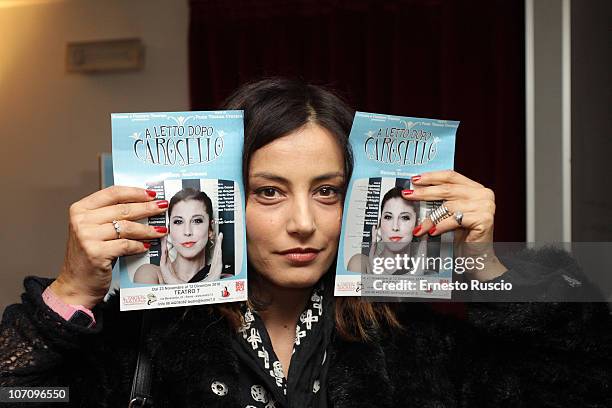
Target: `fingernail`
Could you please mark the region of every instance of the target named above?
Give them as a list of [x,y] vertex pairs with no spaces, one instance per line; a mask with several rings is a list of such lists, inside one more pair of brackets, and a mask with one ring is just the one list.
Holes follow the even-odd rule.
[[155,226],[154,228],[156,232],[161,233],[167,233],[167,227],[161,226]]
[[148,196],[153,198],[156,197],[156,192],[152,190],[146,190],[146,192]]
[[422,229],[422,225],[419,225],[413,229],[412,234],[414,235],[418,234],[421,230]]
[[416,175],[412,177],[411,176],[411,181],[414,182],[416,182],[420,180],[421,179],[421,175]]
[[166,200],[161,200],[157,201],[157,206],[160,208],[167,208],[168,206],[168,201]]
[[431,235],[435,234],[436,230],[436,228],[434,225],[428,232],[429,235]]
[[145,249],[149,249],[151,245],[152,244],[148,242],[144,242],[143,245]]
[[406,190],[402,190],[402,194],[405,195],[410,195],[414,193],[414,190],[408,189],[404,189]]

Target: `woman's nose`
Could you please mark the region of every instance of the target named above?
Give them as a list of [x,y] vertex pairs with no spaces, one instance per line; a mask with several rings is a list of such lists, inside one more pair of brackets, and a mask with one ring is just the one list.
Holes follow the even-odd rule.
[[184,235],[187,236],[191,236],[192,234],[192,228],[189,222],[185,226],[184,231]]
[[395,219],[392,226],[392,230],[395,231],[399,231],[399,224],[397,219]]
[[316,227],[314,216],[311,210],[310,203],[306,200],[297,200],[292,207],[290,216],[287,225],[287,230],[289,234],[295,234],[304,236],[312,234],[315,231]]

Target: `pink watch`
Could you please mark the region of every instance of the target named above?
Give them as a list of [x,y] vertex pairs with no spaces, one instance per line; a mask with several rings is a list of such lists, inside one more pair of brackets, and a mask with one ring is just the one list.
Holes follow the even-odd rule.
[[47,306],[67,321],[85,327],[90,328],[95,325],[95,318],[92,311],[81,305],[74,305],[65,303],[58,297],[55,294],[48,286],[42,293],[42,297]]

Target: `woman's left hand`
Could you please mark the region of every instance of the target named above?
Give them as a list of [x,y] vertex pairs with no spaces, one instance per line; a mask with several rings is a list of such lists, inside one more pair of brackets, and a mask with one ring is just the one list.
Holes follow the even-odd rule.
[[493,238],[495,207],[495,196],[492,190],[454,171],[453,170],[428,172],[412,178],[413,190],[405,190],[401,193],[405,199],[412,201],[437,201],[442,200],[451,213],[455,214],[459,211],[463,213],[463,218],[460,226],[454,215],[443,220],[435,226],[428,216],[415,230],[414,236],[419,237],[428,233],[432,237],[453,230],[459,229],[455,238],[455,242],[492,242]]
[[[507,269],[499,260],[494,253],[492,245],[493,241],[495,207],[495,196],[492,190],[454,171],[447,170],[430,172],[412,177],[413,190],[405,190],[401,193],[405,199],[412,201],[444,201],[444,204],[453,215],[441,221],[436,226],[428,216],[413,232],[413,236],[420,237],[427,234],[435,236],[454,230],[455,234],[455,247],[459,248],[460,256],[469,256],[474,257],[483,256],[485,268],[480,270],[474,270],[470,272],[471,277],[481,281],[493,279],[505,273]],[[455,217],[458,212],[464,213],[460,225]],[[472,245],[468,243],[487,243],[487,245]]]

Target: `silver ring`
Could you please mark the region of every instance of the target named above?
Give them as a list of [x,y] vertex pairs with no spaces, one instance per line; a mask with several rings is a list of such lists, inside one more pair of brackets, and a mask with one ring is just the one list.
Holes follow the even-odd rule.
[[459,226],[462,226],[462,220],[464,215],[461,211],[457,211],[454,217],[457,222]]
[[121,239],[121,227],[118,220],[113,220],[112,223],[117,235],[117,239]]
[[436,225],[443,220],[451,216],[451,214],[447,207],[443,204],[440,205],[440,206],[430,212],[429,217],[432,221]]

